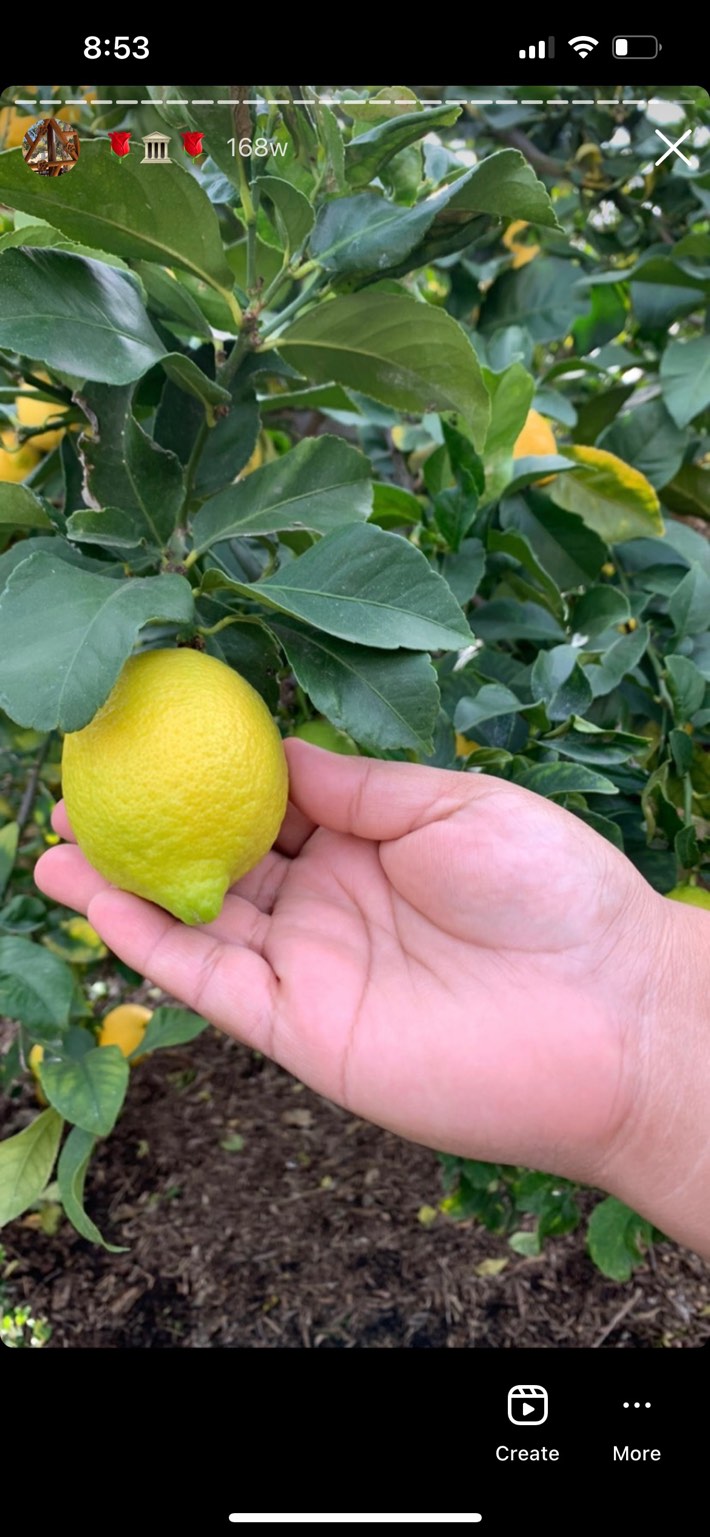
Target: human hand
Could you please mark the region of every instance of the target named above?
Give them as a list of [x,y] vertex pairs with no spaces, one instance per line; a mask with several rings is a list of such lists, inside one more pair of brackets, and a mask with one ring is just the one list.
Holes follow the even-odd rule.
[[[676,1218],[677,1189],[699,1154],[684,1106],[684,1085],[697,1094],[698,1064],[689,1062],[673,1028],[687,1006],[700,1024],[696,995],[681,958],[707,947],[707,916],[660,898],[622,855],[579,820],[552,803],[494,777],[334,755],[296,740],[286,742],[291,780],[289,809],[275,849],[229,893],[217,921],[191,929],[160,909],[108,886],[72,844],[55,847],[38,861],[36,882],[47,895],[82,911],[117,956],[233,1036],[270,1056],[322,1094],[412,1140],[471,1157],[528,1165],[604,1186],[689,1243],[710,1248],[710,1225],[704,1215]],[[61,805],[54,816],[56,831],[72,837]],[[693,1213],[700,1197],[686,1191]]]

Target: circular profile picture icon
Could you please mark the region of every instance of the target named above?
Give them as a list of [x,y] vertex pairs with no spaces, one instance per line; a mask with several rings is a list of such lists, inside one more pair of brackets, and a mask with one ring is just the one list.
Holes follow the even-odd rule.
[[22,153],[28,167],[38,175],[50,177],[60,176],[73,169],[79,157],[80,145],[78,129],[56,117],[40,119],[29,127],[22,142]]

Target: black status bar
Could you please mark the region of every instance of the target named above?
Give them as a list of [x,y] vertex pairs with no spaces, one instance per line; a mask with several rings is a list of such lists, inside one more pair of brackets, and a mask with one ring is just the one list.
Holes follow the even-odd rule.
[[[518,84],[598,84],[612,80],[624,85],[651,78],[655,85],[710,87],[710,64],[703,48],[689,49],[687,28],[667,26],[656,32],[623,31],[624,9],[613,27],[576,23],[568,13],[533,23],[508,19],[502,32],[486,31],[467,12],[457,13],[453,6],[442,14],[441,23],[414,38],[379,32],[374,39],[372,24],[354,20],[348,32],[345,50],[350,73],[370,85],[388,85],[423,76],[455,83],[473,78],[478,85],[515,80]],[[330,75],[343,49],[329,21],[288,25],[286,37],[269,36],[267,49],[246,49],[237,27],[227,36],[219,19],[207,18],[204,27],[174,36],[168,19],[154,26],[144,19],[134,24],[123,17],[112,26],[106,20],[64,23],[59,36],[51,30],[16,47],[6,42],[3,47],[2,83],[20,79],[85,80],[115,84],[139,80],[214,79],[216,66],[226,74],[225,61],[234,57],[236,70],[244,71],[247,57],[253,67],[268,64],[269,78],[312,80],[315,75]],[[94,57],[85,55],[85,39],[97,39],[90,47]],[[133,39],[147,38],[147,58],[143,42],[133,48]],[[120,24],[124,36],[115,36]]]

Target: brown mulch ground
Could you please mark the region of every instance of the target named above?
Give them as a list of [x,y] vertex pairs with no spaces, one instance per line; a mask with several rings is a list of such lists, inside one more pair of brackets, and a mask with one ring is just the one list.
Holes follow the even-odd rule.
[[[660,1244],[626,1287],[601,1278],[586,1255],[582,1231],[551,1243],[541,1259],[521,1259],[479,1227],[454,1224],[440,1214],[430,1228],[419,1222],[418,1211],[441,1198],[436,1156],[381,1132],[318,1098],[271,1064],[211,1031],[187,1048],[159,1054],[135,1068],[129,1099],[116,1131],[98,1150],[87,1184],[87,1209],[109,1240],[129,1246],[127,1253],[112,1256],[80,1239],[65,1220],[53,1237],[17,1221],[2,1232],[14,1303],[25,1301],[53,1327],[49,1348],[254,1346],[333,1347],[541,1346],[694,1347],[710,1339],[710,1267],[670,1244]],[[21,1101],[0,1107],[0,1136],[19,1129],[36,1112],[29,1088]],[[476,1268],[490,1258],[508,1258],[498,1276],[479,1275]],[[243,1138],[242,1150],[228,1151],[220,1145],[234,1136]]]

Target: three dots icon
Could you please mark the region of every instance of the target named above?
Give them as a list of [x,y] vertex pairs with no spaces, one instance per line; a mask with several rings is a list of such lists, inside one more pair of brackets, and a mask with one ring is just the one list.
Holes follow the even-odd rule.
[[624,1409],[632,1408],[637,1409],[644,1406],[647,1410],[651,1408],[651,1403],[647,1401],[643,1404],[638,1401],[631,1403],[628,1401],[624,1401],[622,1405]]

